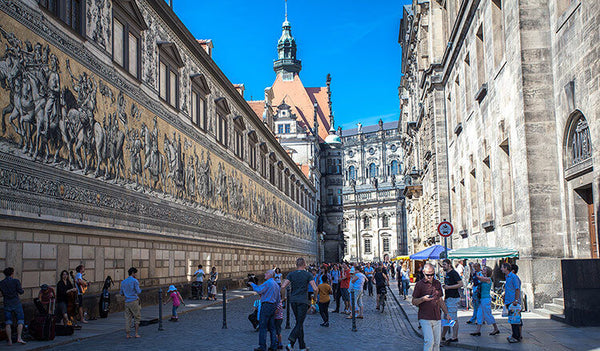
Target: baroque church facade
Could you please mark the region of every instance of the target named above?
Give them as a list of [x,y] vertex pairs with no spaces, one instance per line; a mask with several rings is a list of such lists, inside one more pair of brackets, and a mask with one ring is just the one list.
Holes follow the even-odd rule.
[[359,123],[358,128],[343,130],[341,139],[344,146],[343,167],[344,174],[343,199],[343,229],[345,244],[344,259],[350,261],[384,261],[400,255],[406,255],[408,251],[406,236],[406,228],[402,145],[397,122],[384,123],[381,119],[377,125],[363,126]]
[[273,85],[265,89],[264,100],[247,101],[258,116],[262,116],[264,123],[273,133],[281,145],[317,190],[316,212],[318,217],[316,244],[320,261],[335,262],[341,260],[343,254],[342,217],[342,202],[341,198],[343,181],[342,170],[342,145],[339,132],[335,132],[330,85],[332,80],[329,74],[326,78],[326,85],[322,87],[305,87],[300,77],[302,64],[297,55],[297,45],[291,31],[291,26],[286,14],[282,27],[282,33],[277,46],[278,55],[273,66],[276,76]]
[[506,247],[519,250],[519,273],[529,302],[537,308],[562,294],[561,259],[578,258],[598,258],[600,254],[597,215],[600,203],[599,189],[600,177],[596,146],[600,141],[600,94],[597,86],[600,78],[598,28],[600,17],[600,2],[588,0],[547,0],[533,3],[502,1],[433,1],[414,1],[404,9],[399,38],[402,49],[402,77],[399,90],[401,105],[399,129],[402,135],[407,191],[408,235],[415,252],[440,240],[434,228],[443,219],[452,220],[455,230],[450,243],[455,248],[475,246]]
[[[144,291],[154,286],[188,282],[197,264],[218,268],[221,283],[237,287],[248,274],[263,271],[276,265],[285,271],[294,268],[296,256],[318,259],[317,221],[320,187],[300,167],[229,81],[211,58],[212,42],[195,39],[164,0],[87,1],[0,0],[0,35],[2,43],[0,67],[0,104],[3,108],[0,135],[0,265],[14,267],[25,290],[25,300],[37,296],[40,284],[54,284],[61,269],[72,270],[79,264],[85,265],[91,292],[99,291],[106,276],[110,275],[118,285],[131,265],[137,267]],[[98,308],[96,302],[89,300],[90,315]],[[321,128],[320,138],[328,136]],[[322,110],[318,118],[327,119]]]

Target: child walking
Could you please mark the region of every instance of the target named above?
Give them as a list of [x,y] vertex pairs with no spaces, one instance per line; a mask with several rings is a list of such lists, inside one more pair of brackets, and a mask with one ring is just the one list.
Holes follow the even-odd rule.
[[281,298],[276,307],[274,321],[275,319],[275,327],[278,340],[278,348],[283,349],[281,330],[282,330],[282,326],[284,315],[284,310],[282,300],[281,302]]
[[170,320],[170,321],[175,322],[179,321],[178,320],[177,309],[182,304],[186,305],[185,304],[182,297],[177,289],[174,285],[170,285],[168,291],[167,290],[168,297],[164,304],[166,305],[171,300],[173,304],[172,309],[172,316]]
[[332,294],[332,287],[328,283],[328,279],[327,275],[322,275],[322,283],[318,285],[318,296],[319,300],[318,305],[320,314],[323,320],[323,324],[319,324],[324,327],[329,327],[329,319],[328,310],[330,302],[330,294]]

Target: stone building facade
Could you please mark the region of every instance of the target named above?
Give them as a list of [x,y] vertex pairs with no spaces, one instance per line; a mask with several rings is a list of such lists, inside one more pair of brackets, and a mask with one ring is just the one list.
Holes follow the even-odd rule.
[[[435,148],[440,169],[438,182],[448,184],[437,191],[439,197],[445,197],[451,212],[444,215],[454,223],[456,234],[452,238],[453,247],[490,246],[518,248],[520,252],[519,264],[525,292],[536,307],[562,295],[560,259],[598,257],[598,230],[595,218],[598,207],[598,167],[593,145],[600,142],[597,125],[600,108],[598,85],[600,74],[598,67],[600,4],[595,1],[548,0],[535,2],[472,1],[430,1],[415,3],[405,9],[400,36],[403,52],[402,107],[401,128],[406,137],[407,157],[417,162],[426,162],[427,152],[414,148],[428,132],[418,126],[420,120],[431,119],[439,132],[435,138],[444,148]],[[416,177],[424,192],[416,202],[425,197],[426,182]],[[428,216],[426,208],[420,207],[414,217]],[[437,98],[433,108],[428,97],[434,94]]]
[[[14,266],[25,290],[25,300],[37,296],[40,284],[55,284],[59,271],[84,264],[92,292],[99,291],[107,274],[119,284],[130,266],[138,267],[142,288],[187,282],[198,264],[217,267],[224,284],[238,285],[248,273],[258,273],[276,265],[285,270],[293,269],[297,255],[316,260],[316,189],[211,58],[209,40],[197,41],[163,0],[95,1],[1,1],[0,6],[0,34],[3,45],[0,66],[0,104],[3,108],[0,135],[0,265]],[[288,191],[282,173],[294,179],[293,191]]]
[[317,191],[316,200],[316,213],[319,219],[317,229],[318,238],[316,242],[320,261],[335,262],[340,261],[343,242],[341,229],[342,217],[342,204],[330,201],[332,194],[340,195],[342,183],[341,166],[341,142],[334,128],[334,119],[332,109],[331,76],[327,75],[325,87],[305,87],[300,76],[302,65],[297,56],[297,45],[286,13],[277,47],[278,56],[272,65],[276,75],[272,86],[265,88],[265,100],[247,101],[256,113],[263,118],[263,122],[268,126],[284,149],[312,182]]
[[344,155],[342,164],[344,172],[343,203],[343,230],[345,243],[344,259],[350,261],[382,261],[387,257],[392,258],[398,255],[405,255],[407,251],[404,193],[403,168],[401,139],[396,122],[384,123],[380,119],[379,124],[365,127],[359,124],[358,128],[342,131]]

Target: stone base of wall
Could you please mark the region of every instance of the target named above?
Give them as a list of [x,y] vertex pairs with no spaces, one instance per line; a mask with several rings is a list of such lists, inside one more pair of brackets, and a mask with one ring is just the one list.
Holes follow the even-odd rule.
[[[283,271],[293,271],[297,257],[304,256],[308,262],[316,261],[316,256],[265,248],[254,247],[249,236],[247,246],[222,245],[205,243],[201,240],[179,239],[175,238],[176,233],[166,233],[165,238],[138,233],[98,228],[68,226],[0,218],[0,268],[11,266],[15,268],[15,278],[20,279],[25,292],[20,298],[27,307],[38,294],[42,283],[55,287],[62,270],[75,271],[75,267],[82,263],[86,268],[84,277],[90,284],[85,301],[85,305],[91,318],[97,314],[99,297],[106,276],[111,276],[114,280],[111,311],[122,310],[121,296],[117,296],[121,281],[127,277],[127,270],[132,266],[138,268],[138,278],[143,291],[142,298],[143,305],[157,303],[159,286],[165,290],[171,283],[181,287],[183,293],[189,295],[189,284],[193,279],[192,275],[200,263],[208,276],[211,267],[216,267],[219,274],[219,293],[224,285],[229,289],[244,287],[247,275],[254,272],[260,279],[265,271],[277,266]],[[33,312],[32,306],[26,309]]]

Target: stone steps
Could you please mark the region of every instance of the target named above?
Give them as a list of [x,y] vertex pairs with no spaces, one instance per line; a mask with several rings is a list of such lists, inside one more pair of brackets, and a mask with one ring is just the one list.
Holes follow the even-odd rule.
[[562,322],[565,322],[564,309],[564,298],[553,298],[553,303],[545,303],[542,308],[534,309],[533,312],[550,319]]

